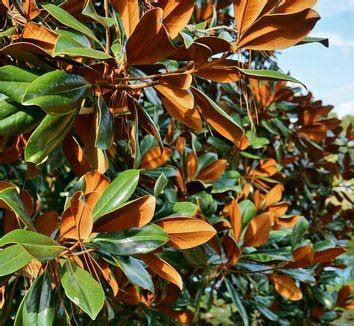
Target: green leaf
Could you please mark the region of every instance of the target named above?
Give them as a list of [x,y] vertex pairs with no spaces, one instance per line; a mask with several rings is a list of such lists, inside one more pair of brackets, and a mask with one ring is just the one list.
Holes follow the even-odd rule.
[[256,216],[257,210],[253,202],[247,199],[239,203],[240,210],[242,218],[242,223],[243,227],[247,225],[252,218]]
[[0,192],[0,200],[3,200],[10,208],[16,215],[29,229],[34,230],[35,230],[35,227],[30,216],[29,216],[20,196],[15,187],[11,187],[5,189]]
[[23,95],[28,87],[34,80],[38,78],[38,75],[28,70],[23,69],[12,65],[8,65],[0,68],[0,92],[17,102],[20,103],[22,102]]
[[102,308],[105,300],[105,294],[100,284],[86,271],[67,260],[60,270],[60,279],[66,295],[71,301],[89,315],[92,320],[96,320],[95,319]]
[[233,302],[236,306],[240,314],[242,319],[245,326],[248,326],[249,324],[248,314],[247,313],[238,294],[231,283],[226,279],[225,278],[225,282],[227,290]]
[[24,155],[27,162],[31,162],[35,164],[39,164],[43,162],[49,154],[59,146],[67,134],[70,130],[75,120],[77,113],[76,112],[63,116],[57,116],[47,115],[36,129],[32,134],[28,141],[25,151]]
[[181,37],[182,36],[185,48],[187,49],[193,44],[194,40],[192,36],[186,33],[182,32],[180,32]]
[[39,233],[27,230],[21,229],[17,229],[5,235],[0,239],[0,246],[11,244],[18,244],[22,246],[27,252],[37,259],[41,261],[48,261],[53,259],[59,255],[65,248],[58,243],[47,236]]
[[305,39],[295,45],[302,45],[312,43],[319,43],[328,48],[329,46],[329,40],[328,38],[318,37],[306,37]]
[[302,218],[298,220],[293,229],[293,231],[291,237],[291,243],[294,248],[300,241],[303,236],[307,231],[309,227],[309,224],[307,220],[303,217]]
[[109,111],[109,109],[104,100],[103,96],[99,96],[97,102],[97,120],[98,129],[96,137],[95,146],[98,148],[105,150],[109,149],[112,145],[113,141],[113,122],[112,117]]
[[336,244],[333,240],[327,239],[322,241],[321,241],[314,244],[313,247],[314,251],[316,252],[323,251],[328,249],[333,248],[337,245]]
[[93,210],[93,216],[94,222],[100,217],[109,213],[115,210],[128,200],[135,190],[139,180],[139,170],[128,170],[121,173],[106,189],[96,204]]
[[28,264],[33,258],[24,248],[19,245],[12,245],[0,251],[0,276],[8,275],[13,273],[20,269],[24,266]]
[[11,27],[1,32],[0,33],[0,39],[2,39],[4,37],[8,37],[16,33],[16,29],[15,27]]
[[27,294],[22,310],[22,318],[24,326],[49,326],[53,324],[54,318],[54,293],[51,285],[50,276],[47,271],[40,276],[35,280]]
[[24,105],[36,105],[40,107],[49,114],[56,115],[63,115],[72,112],[78,108],[91,86],[85,79],[78,75],[71,74],[65,73],[67,72],[57,70],[42,75],[32,82],[27,88],[21,103]]
[[304,86],[304,84],[298,80],[288,75],[278,71],[269,70],[265,70],[261,69],[262,70],[247,69],[243,69],[239,67],[235,68],[247,76],[258,78],[256,79],[277,80],[281,80],[300,84]]
[[22,134],[27,132],[33,129],[45,115],[43,111],[35,107],[30,107],[22,106],[19,104],[10,100],[9,98],[4,100],[0,101],[0,136],[13,136]]
[[160,195],[163,191],[167,185],[168,184],[168,180],[164,173],[161,173],[161,174],[157,180],[154,186],[154,196],[156,197]]
[[154,224],[150,224],[141,228],[132,228],[128,230],[120,232],[115,232],[99,233],[96,237],[92,239],[90,243],[97,247],[104,252],[108,252],[114,255],[129,255],[144,254],[152,251],[160,247],[168,241],[168,236],[162,228]]
[[59,7],[52,4],[42,4],[42,7],[50,14],[56,19],[63,24],[85,35],[98,42],[99,43],[98,39],[96,37],[88,27],[81,23],[73,16],[63,9]]
[[115,264],[120,268],[121,268],[124,273],[127,277],[131,283],[148,290],[151,292],[154,292],[154,288],[153,283],[151,277],[144,267],[143,263],[139,260],[133,257],[128,256],[126,257],[113,257]]
[[67,55],[71,57],[86,57],[90,58],[103,60],[112,58],[113,57],[104,52],[90,48],[76,47],[72,48],[67,48],[54,53],[57,55]]
[[114,18],[109,18],[98,15],[91,1],[89,0],[85,2],[87,3],[86,4],[82,11],[82,14],[88,17],[89,17],[103,25],[105,28],[109,28],[113,26],[114,22]]
[[176,202],[178,203],[171,204],[167,204],[165,208],[162,211],[155,215],[155,219],[160,219],[166,217],[192,217],[196,214],[197,210],[197,206],[194,204],[190,202]]

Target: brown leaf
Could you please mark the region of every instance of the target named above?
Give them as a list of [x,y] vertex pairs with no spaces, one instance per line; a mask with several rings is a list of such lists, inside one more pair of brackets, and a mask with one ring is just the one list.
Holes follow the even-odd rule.
[[161,166],[166,163],[169,159],[171,155],[172,151],[170,148],[165,147],[161,153],[161,148],[158,146],[153,148],[144,154],[141,160],[141,168],[146,169],[154,169]]
[[188,23],[190,19],[194,9],[194,0],[158,0],[157,6],[163,9],[163,23],[172,39],[176,37],[183,29]]
[[268,240],[271,227],[271,218],[268,213],[264,213],[253,218],[250,222],[245,233],[243,245],[246,247],[257,247],[263,245]]
[[272,205],[280,201],[281,200],[284,189],[283,185],[279,184],[278,184],[272,188],[265,196],[264,199],[265,203],[265,207],[271,206]]
[[188,154],[187,161],[187,171],[188,179],[191,180],[192,180],[196,173],[198,168],[198,159],[195,152],[193,151],[192,151]]
[[298,288],[293,280],[287,276],[283,275],[273,275],[269,276],[269,278],[274,284],[276,290],[279,294],[285,298],[290,300],[295,301],[301,300],[303,296],[301,290]]
[[92,210],[83,199],[83,192],[78,192],[73,195],[70,201],[70,206],[64,211],[59,229],[60,233],[60,239],[64,240],[68,238],[78,240],[87,240],[91,234],[93,226]]
[[94,207],[97,202],[109,184],[109,180],[105,176],[101,174],[97,171],[91,171],[93,172],[86,173],[84,176],[84,183],[85,187],[84,192],[86,200],[87,205],[93,210]]
[[59,217],[58,218],[58,213],[54,211],[47,211],[40,215],[35,219],[34,224],[36,228],[36,231],[45,235],[49,236],[57,229]]
[[58,35],[55,33],[49,30],[42,25],[30,22],[25,27],[22,34],[22,39],[26,41],[34,44],[49,52],[53,52],[55,46],[57,41]]
[[33,0],[23,0],[23,6],[24,12],[26,16],[29,20],[32,20],[37,17],[40,13],[40,11],[35,1]]
[[277,8],[276,12],[279,13],[292,13],[301,11],[308,8],[312,8],[317,2],[317,0],[304,0],[300,1],[296,0],[285,0],[287,1],[283,1],[281,5]]
[[156,224],[164,229],[169,236],[169,240],[168,244],[173,247],[180,249],[186,249],[195,247],[205,243],[209,240],[216,234],[216,230],[208,223],[198,219],[194,218],[176,217],[166,218],[156,221]]
[[332,248],[317,252],[315,252],[314,259],[314,264],[319,263],[319,264],[326,263],[330,262],[331,261],[338,256],[342,254],[347,251],[344,248],[340,247],[334,247],[336,248]]
[[221,159],[215,161],[208,165],[199,172],[196,178],[204,182],[213,182],[217,181],[224,172],[227,166],[227,161],[223,159]]
[[271,10],[277,5],[278,1],[276,0],[233,0],[234,10],[235,15],[238,38],[247,31],[247,29],[251,27],[255,22],[258,18],[267,13]]
[[254,23],[247,31],[243,33],[237,44],[237,49],[244,48],[252,50],[281,50],[292,46],[298,43],[304,39],[314,27],[320,17],[317,12],[311,9],[302,10],[304,11],[288,14],[273,14],[265,15]]
[[192,87],[192,92],[194,96],[195,103],[201,113],[214,128],[223,136],[236,144],[239,144],[242,138],[243,134],[243,129],[236,124],[237,123],[232,123],[231,118],[228,118],[224,115],[215,110],[215,109],[203,93],[196,88]]
[[285,266],[288,268],[305,268],[311,266],[313,263],[314,256],[313,247],[311,246],[303,246],[296,249],[292,252],[292,254],[295,260],[295,262],[290,262]]
[[119,291],[119,286],[114,275],[111,270],[108,263],[106,262],[102,259],[103,260],[100,260],[98,264],[100,265],[100,270],[103,277],[112,289],[113,297],[116,297]]
[[122,20],[125,32],[128,38],[131,34],[132,34],[136,27],[139,21],[139,4],[138,0],[111,0],[111,2],[113,6],[118,12]]
[[116,232],[134,227],[141,227],[145,225],[152,220],[155,211],[156,201],[154,196],[147,195],[140,198],[132,201],[126,204],[115,211],[104,216],[97,220],[94,225],[94,232]]
[[92,169],[84,151],[80,145],[71,135],[67,135],[64,139],[62,148],[64,153],[74,172],[77,176],[81,176],[89,171],[93,170]]
[[241,251],[236,242],[235,239],[230,236],[231,235],[226,234],[223,239],[223,244],[226,254],[228,258],[228,265],[231,266],[235,265],[237,262],[241,254]]
[[149,253],[148,254],[142,255],[141,254],[140,259],[144,261],[153,272],[157,274],[163,278],[176,285],[182,290],[183,286],[183,282],[181,277],[179,273],[175,270],[176,269],[162,259],[159,258],[153,254]]
[[175,51],[175,49],[169,38],[166,30],[162,23],[163,15],[163,10],[160,8],[154,8],[145,13],[143,17],[141,18],[134,31],[129,38],[126,44],[127,58],[128,65],[147,65],[152,64],[169,56]]
[[159,95],[162,102],[167,111],[172,117],[195,130],[200,130],[202,127],[202,122],[201,117],[199,113],[194,107],[194,99],[192,94],[189,90],[181,89],[177,87],[164,85],[158,85],[153,86]]
[[181,89],[186,90],[190,89],[191,84],[193,80],[191,74],[187,73],[173,73],[175,74],[163,75],[159,78],[160,83],[164,85]]
[[231,203],[230,212],[230,216],[231,224],[233,232],[233,236],[236,241],[239,242],[240,240],[241,233],[242,229],[242,218],[240,208],[238,204],[234,198]]
[[193,74],[205,79],[217,82],[226,83],[232,83],[236,82],[240,80],[240,73],[234,68],[240,66],[240,62],[236,60],[226,59],[214,59],[210,62],[206,62],[206,65],[199,67]]

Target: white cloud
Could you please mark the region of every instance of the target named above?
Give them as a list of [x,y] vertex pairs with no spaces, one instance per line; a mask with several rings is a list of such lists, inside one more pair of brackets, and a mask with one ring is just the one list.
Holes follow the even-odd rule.
[[354,101],[347,101],[349,102],[345,102],[341,103],[335,107],[334,112],[339,116],[337,117],[342,118],[346,115],[354,115]]

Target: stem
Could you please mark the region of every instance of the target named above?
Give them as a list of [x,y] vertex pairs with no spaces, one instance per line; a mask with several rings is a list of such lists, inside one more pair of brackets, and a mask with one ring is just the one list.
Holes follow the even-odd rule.
[[[111,44],[110,37],[110,30],[108,26],[106,29],[106,46],[105,51],[108,55],[110,52],[110,42]],[[105,17],[108,18],[109,18],[109,0],[104,0],[104,5]]]
[[137,84],[129,85],[120,85],[109,83],[108,83],[103,82],[95,85],[105,88],[117,90],[131,90],[142,89],[148,87],[155,86],[153,85],[157,85],[160,83],[157,81],[154,81],[150,82],[146,82]]

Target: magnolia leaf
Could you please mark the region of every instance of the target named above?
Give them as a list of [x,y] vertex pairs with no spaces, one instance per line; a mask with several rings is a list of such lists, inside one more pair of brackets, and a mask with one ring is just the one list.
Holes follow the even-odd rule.
[[154,214],[156,203],[155,197],[148,195],[126,203],[116,210],[108,214],[103,216],[96,221],[94,225],[94,232],[116,232],[135,227],[141,227],[148,223],[152,220]]
[[176,285],[182,290],[183,286],[183,282],[181,277],[179,273],[168,263],[162,259],[158,258],[156,255],[152,254],[141,255],[140,257],[148,266],[153,272],[157,274],[161,277]]
[[57,6],[53,4],[42,4],[42,7],[51,15],[60,22],[65,25],[91,38],[99,43],[98,39],[96,37],[88,27],[81,23],[74,17],[66,11],[58,6]]
[[245,326],[247,326],[249,325],[249,321],[247,312],[245,309],[241,299],[235,289],[233,285],[226,279],[225,278],[225,282],[227,290],[233,302],[236,306],[240,314],[242,319]]
[[172,153],[172,151],[170,148],[164,147],[162,151],[160,146],[158,146],[153,148],[144,154],[141,160],[141,165],[140,163],[141,168],[146,169],[155,169],[166,163],[169,159]]
[[60,279],[66,296],[76,305],[89,315],[92,320],[95,320],[98,314],[103,307],[105,299],[105,294],[100,284],[86,271],[77,266],[68,260],[67,260],[60,270]]
[[153,224],[151,224],[141,228],[132,228],[125,231],[113,233],[100,233],[89,242],[104,252],[108,252],[114,255],[120,255],[127,256],[139,254],[144,254],[152,251],[158,248],[167,242],[169,238],[163,229]]
[[298,220],[293,229],[293,231],[291,237],[291,243],[294,248],[300,241],[303,236],[307,231],[309,227],[309,224],[305,217],[303,217]]
[[287,276],[283,275],[272,275],[268,277],[273,283],[277,292],[283,297],[292,301],[297,301],[302,299],[303,295],[300,289],[298,288],[293,280]]
[[28,214],[28,213],[19,193],[18,192],[15,187],[9,187],[0,191],[0,200],[4,201],[6,204],[16,215],[24,224],[26,226],[31,230],[35,230],[35,227],[31,218]]
[[263,245],[268,240],[271,227],[271,218],[268,213],[264,213],[253,218],[248,225],[244,238],[243,246],[248,247],[257,247]]
[[294,45],[302,45],[312,43],[319,43],[328,48],[329,46],[329,40],[328,38],[316,37],[307,37],[300,42]]
[[35,164],[39,164],[43,162],[49,154],[59,146],[67,134],[70,130],[78,113],[74,112],[63,116],[57,116],[47,115],[42,121],[32,134],[28,141],[27,145],[25,149],[25,160]]
[[113,6],[118,12],[122,20],[125,32],[127,37],[129,37],[134,31],[139,21],[139,5],[138,0],[111,0],[111,2]]
[[0,263],[1,267],[0,272],[0,276],[8,275],[13,273],[17,271],[29,263],[34,257],[30,254],[20,245],[15,244],[7,247],[1,250],[0,251]]
[[39,121],[45,116],[44,112],[35,107],[27,106],[22,106],[19,104],[10,100],[9,98],[4,100],[0,101],[0,136],[10,136],[17,135],[28,132],[38,125]]
[[180,249],[186,249],[195,247],[203,244],[208,241],[216,234],[216,230],[209,224],[205,221],[193,218],[173,217],[169,217],[171,218],[166,218],[156,221],[156,224],[160,226],[168,235],[169,239],[168,244],[173,247]]
[[32,285],[27,294],[22,308],[22,315],[23,325],[29,326],[32,325],[38,326],[47,325],[52,325],[54,321],[55,310],[54,303],[54,293],[51,282],[49,272],[45,271],[42,275],[37,278]]
[[60,254],[65,248],[58,243],[47,236],[41,234],[36,232],[21,229],[17,229],[3,236],[0,240],[0,246],[11,244],[18,244],[22,246],[26,251],[34,257],[41,261],[48,261],[52,260]]
[[130,256],[125,257],[113,257],[115,263],[124,273],[132,284],[134,284],[148,290],[153,293],[154,291],[154,286],[151,277],[144,267],[141,261],[135,258]]
[[161,174],[157,180],[156,181],[154,187],[154,196],[156,197],[160,195],[163,191],[167,185],[168,184],[168,180],[164,173],[161,173]]
[[102,216],[112,212],[117,209],[129,199],[133,192],[134,192],[139,180],[139,170],[126,170],[119,175],[105,190],[95,205],[93,211],[93,218],[94,222],[98,220]]
[[109,109],[104,100],[103,96],[99,96],[97,102],[97,124],[98,128],[96,136],[95,145],[98,148],[105,150],[109,149],[113,143],[113,121]]

